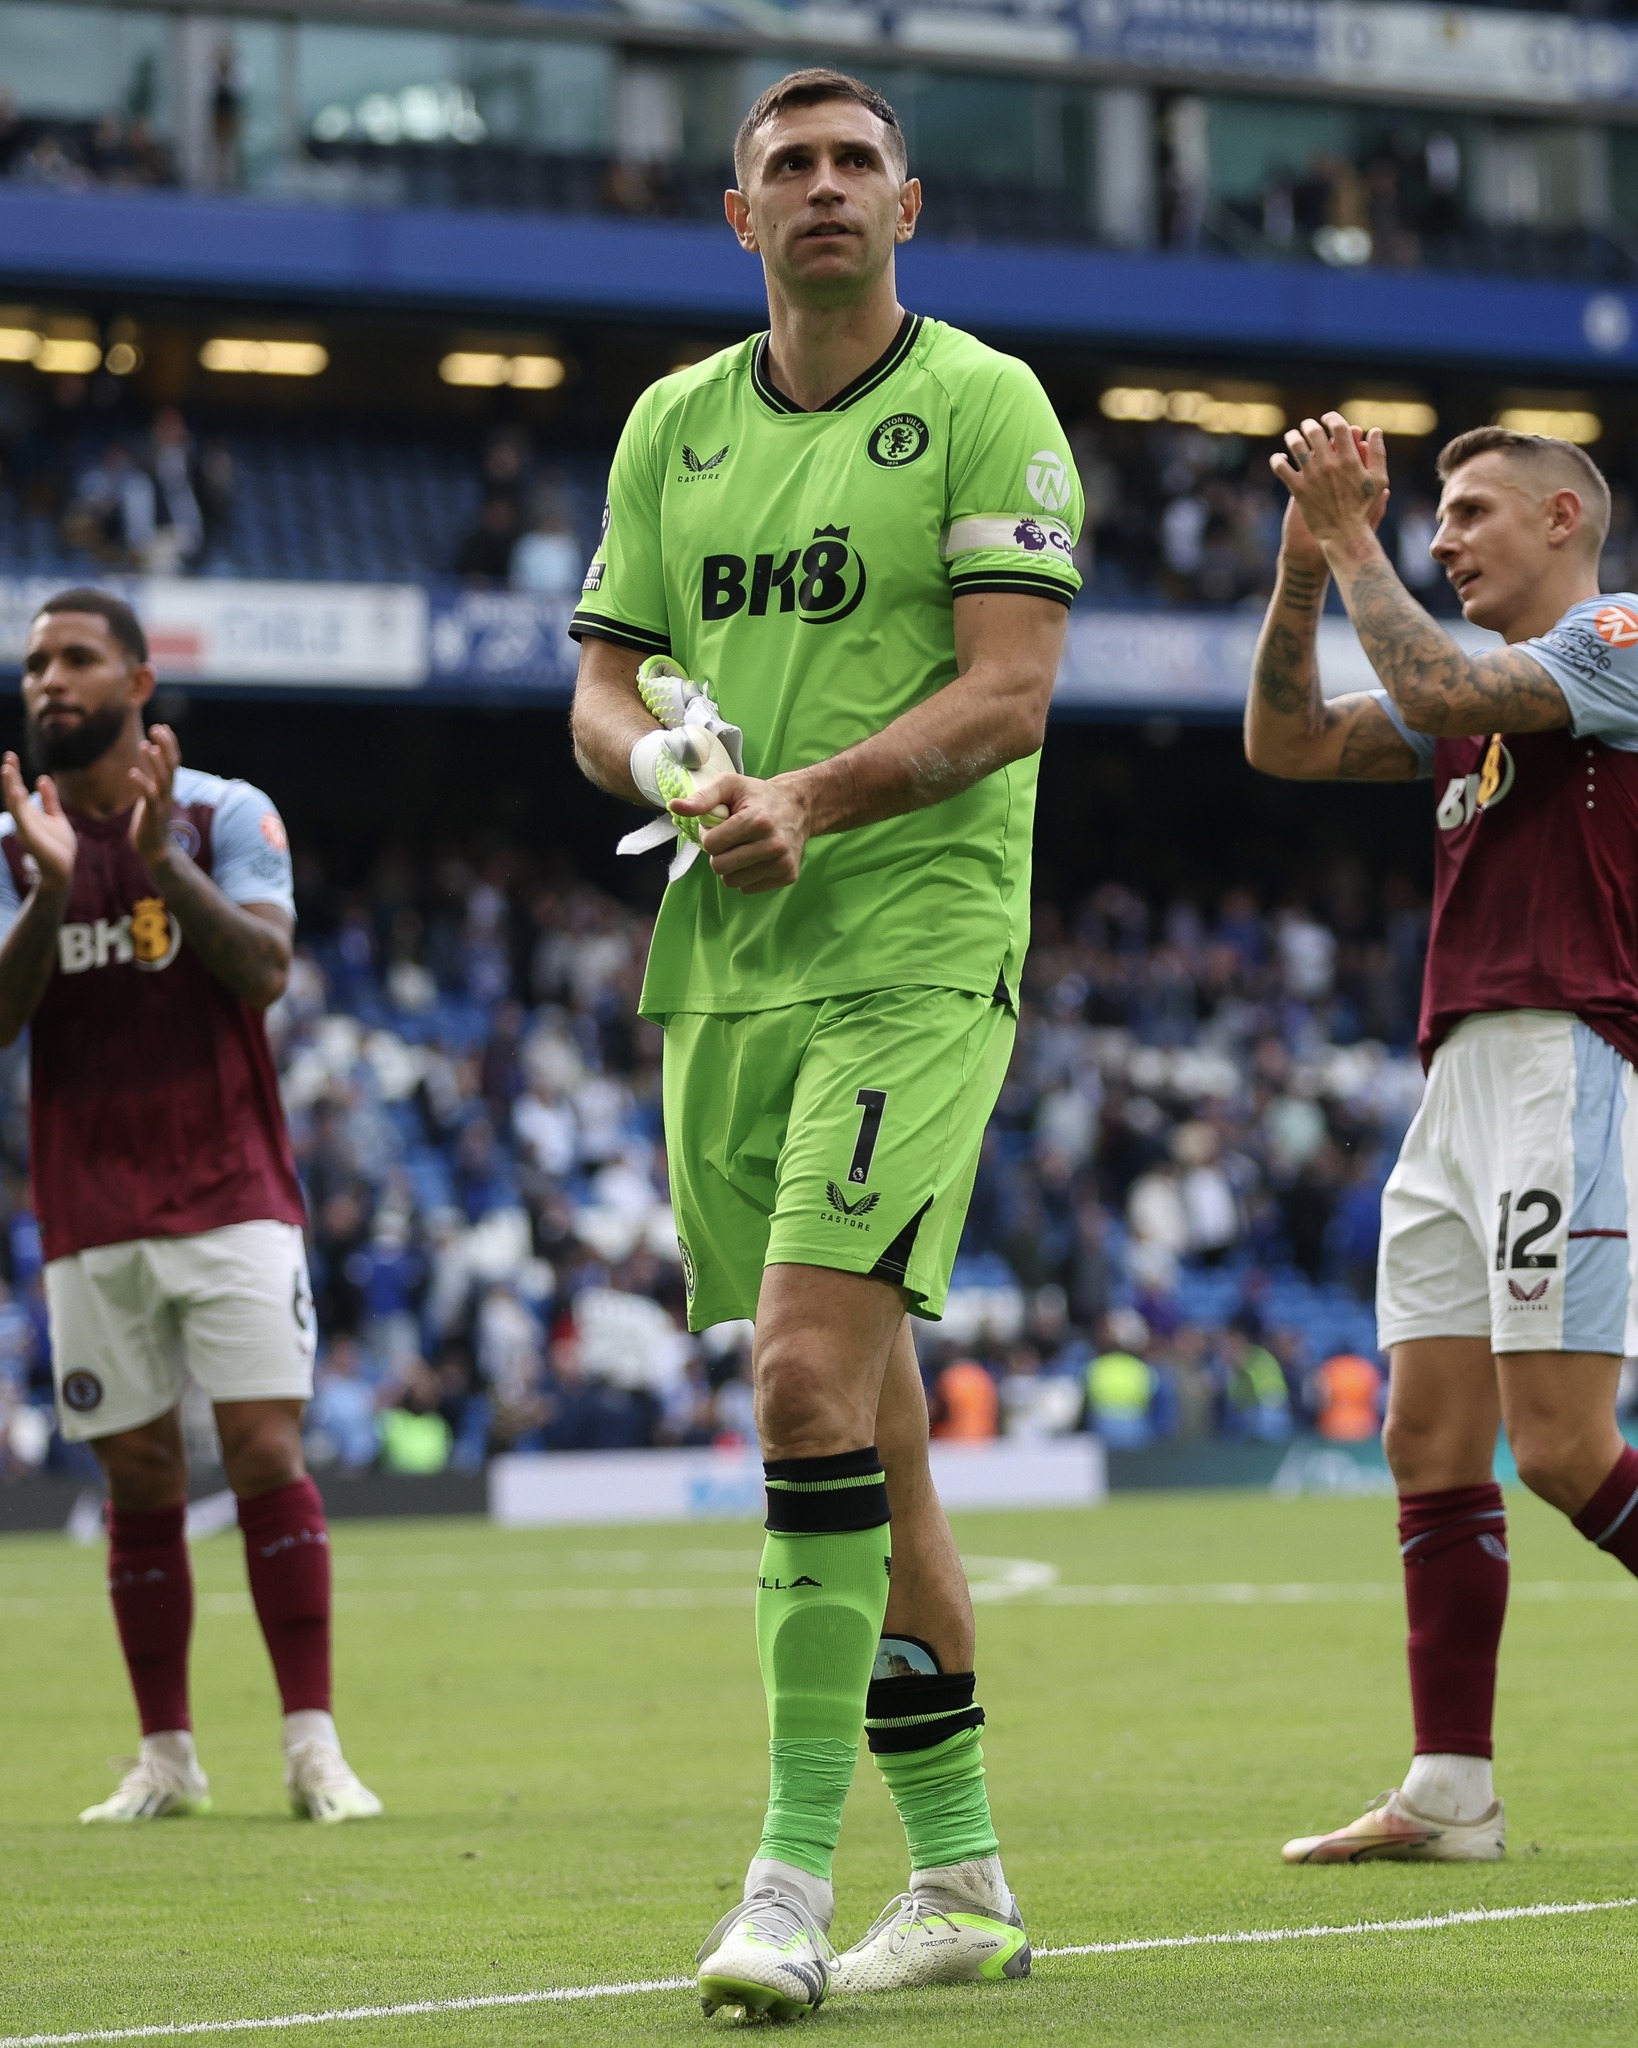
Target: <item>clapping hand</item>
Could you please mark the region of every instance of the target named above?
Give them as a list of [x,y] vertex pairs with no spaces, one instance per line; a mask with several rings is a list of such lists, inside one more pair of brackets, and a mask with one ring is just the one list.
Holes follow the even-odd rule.
[[155,723],[139,747],[137,762],[130,771],[130,787],[136,802],[130,828],[130,842],[150,874],[156,874],[173,856],[170,828],[172,816],[174,774],[181,761],[180,746],[171,727]]
[[0,762],[0,789],[15,824],[18,838],[38,869],[41,887],[65,894],[72,882],[78,839],[64,812],[53,778],[42,773],[37,782],[38,805],[30,801],[17,755],[8,751]]
[[1291,493],[1281,540],[1289,555],[1318,552],[1325,542],[1342,540],[1354,530],[1374,531],[1380,524],[1389,496],[1385,439],[1379,428],[1366,433],[1350,425],[1339,412],[1327,412],[1322,422],[1310,418],[1284,436],[1287,452],[1270,457],[1271,468]]

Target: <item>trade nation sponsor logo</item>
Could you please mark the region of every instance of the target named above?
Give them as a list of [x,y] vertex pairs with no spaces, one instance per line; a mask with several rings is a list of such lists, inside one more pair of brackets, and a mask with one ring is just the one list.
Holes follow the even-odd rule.
[[867,572],[862,558],[849,541],[848,526],[817,526],[809,543],[745,557],[735,554],[711,554],[702,558],[700,618],[706,622],[721,621],[744,611],[751,617],[767,616],[770,611],[795,615],[803,624],[832,624],[855,612],[867,589]]
[[1599,637],[1612,647],[1628,647],[1638,644],[1638,616],[1631,607],[1611,603],[1601,608],[1595,616],[1594,627]]
[[1026,483],[1030,496],[1047,512],[1058,512],[1067,508],[1071,501],[1072,489],[1068,468],[1061,456],[1051,450],[1040,450],[1031,456],[1026,471]]

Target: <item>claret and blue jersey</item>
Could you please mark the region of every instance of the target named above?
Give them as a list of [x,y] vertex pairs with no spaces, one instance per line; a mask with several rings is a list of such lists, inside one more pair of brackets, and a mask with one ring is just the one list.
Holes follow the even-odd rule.
[[[102,820],[68,812],[78,841],[71,893],[59,932],[56,968],[32,1022],[30,1175],[47,1258],[144,1238],[187,1235],[255,1219],[301,1224],[305,1217],[262,1016],[219,984],[189,947],[130,842],[130,811]],[[295,915],[291,862],[283,823],[268,797],[250,785],[182,767],[174,779],[171,836],[232,901],[272,905]],[[35,878],[10,815],[0,817],[0,939],[10,929]]]
[[1419,1040],[1426,1060],[1465,1016],[1509,1010],[1553,1010],[1576,1015],[1630,1061],[1638,1065],[1638,596],[1626,592],[1577,603],[1546,634],[1518,646],[1555,680],[1570,710],[1569,726],[1546,732],[1433,739],[1410,731],[1384,692],[1377,694],[1436,790],[1435,891]]

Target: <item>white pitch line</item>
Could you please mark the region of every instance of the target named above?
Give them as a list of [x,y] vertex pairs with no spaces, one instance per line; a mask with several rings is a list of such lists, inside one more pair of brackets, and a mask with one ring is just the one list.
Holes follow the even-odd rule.
[[[322,2024],[594,2000],[693,1989],[692,1978],[661,1979],[337,2009],[272,2017],[154,2024],[134,2027],[0,2038],[0,2048],[73,2048],[82,2044],[304,2028]],[[1393,1920],[1142,1938],[1037,1949],[1036,1957],[1078,1957],[1230,1945],[1261,1944],[1384,1933],[1421,1932],[1456,1926],[1583,1915],[1638,1907],[1638,1896],[1598,1901],[1554,1902],[1499,1908],[1474,1908]]]
[[[1037,1949],[1034,1955],[1051,1957],[1103,1955],[1212,1946],[1258,1944],[1374,1933],[1417,1932],[1470,1924],[1515,1921],[1586,1914],[1638,1907],[1638,1896],[1608,1900],[1537,1904],[1499,1908],[1477,1908],[1377,1922],[1367,1922],[1145,1938]],[[0,2042],[0,2048],[21,2048],[21,2044]]]
[[0,2038],[0,2048],[71,2048],[71,2044],[97,2043],[311,2027],[321,2024],[594,2000],[641,1994],[678,1991],[693,1988],[693,1978],[662,1979],[348,2008],[273,2017],[194,2022],[175,2022],[125,2028]]

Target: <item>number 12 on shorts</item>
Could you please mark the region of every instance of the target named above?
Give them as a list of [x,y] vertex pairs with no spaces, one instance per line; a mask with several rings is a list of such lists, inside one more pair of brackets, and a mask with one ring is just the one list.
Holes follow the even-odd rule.
[[1512,1243],[1510,1264],[1514,1270],[1556,1268],[1559,1262],[1555,1253],[1537,1253],[1532,1247],[1555,1230],[1563,1214],[1562,1202],[1550,1191],[1537,1188],[1522,1192],[1515,1205],[1511,1190],[1502,1192],[1498,1198],[1499,1218],[1494,1268],[1499,1272],[1509,1267],[1508,1246],[1510,1221],[1523,1221],[1526,1212],[1542,1211],[1541,1220],[1520,1231]]
[[860,1088],[856,1096],[856,1103],[863,1111],[858,1135],[847,1177],[850,1184],[861,1185],[866,1182],[877,1145],[889,1091],[869,1088]]

